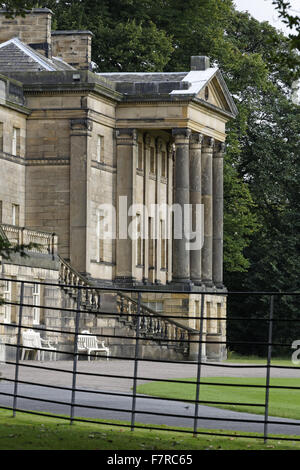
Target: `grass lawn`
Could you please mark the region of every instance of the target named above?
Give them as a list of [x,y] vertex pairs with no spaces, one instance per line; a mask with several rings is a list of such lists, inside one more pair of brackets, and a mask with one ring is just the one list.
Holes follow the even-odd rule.
[[[30,415],[26,413],[17,412],[16,418],[12,418],[12,411],[0,410],[0,450],[137,450],[141,451],[146,450],[154,451],[159,450],[247,450],[271,450],[275,449],[286,450],[300,450],[300,442],[294,442],[279,440],[271,440],[265,445],[261,439],[238,438],[234,436],[239,433],[234,432],[228,437],[206,435],[194,437],[183,433],[168,431],[168,427],[161,426],[165,431],[138,429],[132,432],[121,423],[117,426],[98,424],[91,424],[83,422],[76,422],[71,426],[68,422],[61,419],[51,418],[45,416]],[[204,431],[209,433],[215,431]],[[222,430],[217,432],[222,434]]]
[[[224,408],[232,410],[260,414],[264,414],[264,407],[239,405],[238,403],[246,403],[264,404],[265,398],[265,390],[262,388],[254,388],[207,385],[200,385],[200,400],[210,401],[229,402],[237,403],[236,405],[209,405],[214,407]],[[270,389],[270,393],[269,416],[275,416],[296,419],[300,419],[300,390]],[[180,400],[194,400],[196,392],[196,384],[157,382],[151,382],[138,386],[137,392],[142,394],[173,398]],[[232,384],[265,385],[265,378],[208,377],[201,380],[203,382]],[[300,387],[300,379],[290,378],[271,378],[270,385],[281,386],[285,386]],[[177,380],[195,381],[195,378],[179,379]]]
[[[254,356],[249,356],[241,355],[237,353],[233,352],[229,352],[227,361],[226,360],[222,362],[226,364],[228,363],[232,363],[251,364],[266,365],[267,361],[267,359],[262,357],[253,355]],[[287,358],[275,357],[271,359],[271,365],[286,366],[291,367],[300,368],[300,364],[293,364],[291,358]]]

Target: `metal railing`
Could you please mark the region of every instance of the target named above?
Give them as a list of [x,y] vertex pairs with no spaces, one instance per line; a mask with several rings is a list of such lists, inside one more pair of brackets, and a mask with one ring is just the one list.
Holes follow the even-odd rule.
[[[201,292],[201,314],[190,318],[200,320],[200,326],[196,336],[183,339],[198,349],[197,361],[146,358],[141,355],[141,345],[150,338],[142,333],[141,323],[143,318],[149,320],[158,312],[148,311],[143,313],[142,298],[145,292],[164,294],[187,294],[183,291],[134,289],[129,293],[136,296],[134,311],[130,310],[130,318],[135,328],[135,335],[129,338],[134,341],[134,353],[130,358],[110,353],[110,360],[128,361],[133,364],[133,373],[129,374],[124,373],[112,374],[107,366],[101,373],[96,369],[84,369],[78,366],[85,354],[78,349],[79,328],[81,316],[86,313],[103,318],[111,318],[113,313],[117,319],[123,316],[128,319],[128,312],[118,308],[113,312],[85,310],[82,300],[86,292],[95,289],[86,285],[55,284],[11,279],[10,282],[20,285],[18,298],[14,301],[5,300],[4,304],[12,306],[17,309],[17,323],[0,322],[0,328],[13,328],[16,339],[15,344],[2,340],[2,346],[14,348],[16,352],[14,359],[5,361],[6,366],[14,366],[14,376],[2,375],[0,383],[0,408],[12,410],[13,416],[20,412],[44,415],[48,406],[69,406],[69,416],[53,412],[45,415],[66,420],[99,423],[99,412],[104,412],[100,423],[115,426],[127,427],[133,430],[137,428],[173,431],[196,435],[203,434],[232,437],[232,433],[219,431],[226,425],[239,423],[258,424],[263,426],[263,430],[257,434],[234,433],[234,437],[268,440],[273,439],[300,441],[300,438],[290,435],[289,427],[300,431],[300,420],[283,420],[269,417],[270,390],[300,390],[299,386],[279,385],[271,385],[272,368],[283,370],[291,369],[296,370],[294,366],[272,365],[272,348],[278,345],[291,348],[291,344],[272,340],[273,326],[275,322],[294,321],[298,323],[300,319],[274,318],[275,303],[283,296],[298,297],[300,293],[280,292],[228,292],[225,296],[268,296],[270,301],[267,316],[254,319],[261,325],[267,325],[265,341],[249,341],[248,343],[266,347],[267,353],[266,364],[245,364],[209,363],[210,368],[249,369],[253,368],[265,370],[265,384],[213,382],[203,376],[203,368],[208,365],[203,356],[203,344],[223,344],[227,347],[234,347],[240,341],[214,341],[205,339],[204,321],[229,321],[225,318],[215,317],[205,318],[205,298],[213,292]],[[66,312],[74,317],[74,328],[70,329],[47,327],[43,325],[29,325],[25,311],[37,306],[28,301],[25,290],[34,284],[42,284],[44,288],[71,289],[76,293],[76,304],[73,309],[43,305],[47,311]],[[72,337],[68,350],[58,350],[61,356],[72,357],[69,368],[64,361],[64,367],[55,367],[56,363],[40,363],[20,360],[22,348],[22,332],[30,327],[34,330],[49,335],[57,334]],[[152,397],[138,394],[137,386],[139,381],[150,382],[154,380],[163,383],[195,385],[195,399],[182,398],[185,404],[194,408],[191,414],[172,412],[172,404],[180,403],[180,398]],[[225,387],[235,387],[240,390],[247,388],[264,390],[264,401],[259,403],[239,401],[201,400],[201,388],[206,385],[213,385],[220,388],[220,394]],[[78,377],[109,379],[132,381],[132,390],[127,392],[90,389],[78,386]],[[257,407],[263,410],[263,418],[236,415],[223,417],[208,415],[207,409],[200,408],[204,405],[214,406],[213,411],[222,406],[239,406]],[[70,392],[70,396],[68,400],[28,396],[18,392],[20,387],[26,385],[38,387],[39,394],[42,389]],[[125,398],[129,400],[125,408],[105,403],[101,406],[79,401],[77,396],[81,393],[86,393],[101,397]],[[170,364],[192,364],[196,369],[195,380],[168,378],[167,371]],[[72,378],[72,386],[38,382],[38,374],[41,370],[60,374],[65,374]],[[165,401],[169,408],[165,411],[154,411],[145,405],[143,409],[137,407],[137,400],[152,403],[158,400]],[[160,369],[159,377],[151,377],[139,374],[144,365],[149,362],[157,365]],[[170,419],[187,420],[189,424],[164,427],[151,423],[155,417],[164,418],[167,425]],[[104,414],[108,412],[127,413],[131,416],[127,423],[118,424],[112,419],[106,419]],[[117,294],[121,302],[123,297],[132,301],[127,289],[114,290],[108,287],[100,287],[98,294],[107,293]],[[23,380],[20,375],[20,370],[35,370],[37,380]],[[281,433],[270,433],[270,426],[280,426],[288,430],[283,438]],[[164,336],[164,343],[181,343],[183,338]],[[109,341],[117,336],[112,334],[93,333],[93,335]],[[151,335],[152,343],[162,344],[162,334],[157,330],[158,336]],[[44,413],[32,410],[36,401],[44,404]],[[5,392],[2,386],[5,382],[13,384],[13,391]],[[28,400],[32,405],[19,407],[20,400]],[[215,423],[214,431],[205,430],[207,423]],[[230,317],[230,322],[239,321],[247,321],[247,317],[239,318]],[[4,397],[13,399],[12,406],[5,406]],[[177,315],[167,315],[168,321],[176,322]],[[118,334],[118,338],[126,342],[128,335]],[[88,410],[90,419],[83,418],[83,410]],[[48,348],[36,348],[47,353]],[[216,296],[225,294],[214,292]],[[91,354],[95,359],[97,354]]]

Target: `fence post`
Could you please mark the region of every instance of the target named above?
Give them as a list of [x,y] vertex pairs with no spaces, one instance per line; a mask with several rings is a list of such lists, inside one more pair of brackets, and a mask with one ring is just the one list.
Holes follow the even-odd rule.
[[73,424],[74,413],[75,395],[76,384],[77,374],[78,349],[78,345],[79,323],[80,316],[81,294],[81,289],[79,288],[78,287],[77,298],[76,312],[75,325],[74,346],[73,361],[73,367],[72,388],[71,403],[70,420],[70,424]]
[[264,430],[264,443],[266,443],[268,436],[268,428],[269,406],[269,397],[270,375],[270,370],[272,350],[272,341],[273,323],[274,301],[274,297],[275,296],[271,295],[270,302],[269,320],[268,337],[268,347],[267,362],[266,385],[265,401]]
[[21,281],[20,294],[19,319],[18,322],[17,347],[16,350],[16,361],[15,374],[13,402],[13,417],[17,416],[16,415],[17,401],[18,386],[19,370],[19,364],[20,348],[21,338],[22,316],[23,312],[24,294],[24,281]]
[[198,353],[197,374],[196,395],[195,403],[194,420],[194,436],[196,435],[197,431],[197,425],[198,413],[199,405],[198,400],[199,402],[200,388],[201,371],[202,353],[202,345],[203,331],[204,309],[204,302],[205,294],[201,294],[201,304],[200,323],[199,344],[198,349]]
[[136,325],[136,338],[135,349],[134,370],[133,392],[132,406],[131,417],[131,431],[135,430],[134,429],[135,421],[136,399],[137,379],[138,367],[139,345],[140,324],[141,302],[141,294],[139,291],[138,296],[137,312]]

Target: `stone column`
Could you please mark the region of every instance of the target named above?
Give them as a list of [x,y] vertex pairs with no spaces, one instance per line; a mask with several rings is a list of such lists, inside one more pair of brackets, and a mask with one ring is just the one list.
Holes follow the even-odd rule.
[[213,193],[213,177],[212,164],[214,144],[214,139],[210,137],[205,137],[202,149],[202,203],[204,206],[204,242],[202,250],[202,282],[208,287],[213,287],[212,277],[213,255],[212,256],[213,244],[213,203],[212,199]]
[[[149,133],[144,136],[144,206],[149,210],[149,183],[150,161],[150,149],[151,137]],[[144,252],[144,266],[143,281],[146,285],[148,283],[149,271],[149,251],[148,216],[147,211],[144,211],[144,218],[143,222],[144,232],[143,248]]]
[[[175,170],[174,193],[174,204],[180,206],[182,213],[182,219],[181,226],[176,227],[176,218],[174,215],[174,224],[173,231],[174,235],[173,244],[173,282],[186,283],[190,283],[190,262],[189,251],[186,250],[186,245],[189,241],[185,235],[184,224],[184,220],[186,217],[186,223],[189,215],[188,208],[184,206],[189,204],[189,139],[191,132],[188,128],[175,128],[172,132],[175,139]],[[176,232],[179,232],[180,238],[176,238]],[[177,219],[177,225],[181,222]]]
[[91,219],[90,203],[91,199],[90,190],[91,166],[89,147],[89,141],[92,134],[92,121],[84,118],[79,118],[70,120],[70,223],[70,264],[79,272],[88,274],[90,261],[90,238],[89,233],[91,229],[90,219]]
[[213,158],[213,280],[216,287],[221,288],[223,287],[223,160],[225,147],[225,143],[218,143],[215,150]]
[[[196,205],[201,205],[202,201],[201,186],[201,158],[202,142],[203,138],[202,134],[196,133],[192,133],[190,141],[190,203],[192,206],[192,230],[195,231],[196,225]],[[191,281],[196,285],[201,285],[202,270],[201,267],[201,248],[198,250],[190,250],[190,265]],[[200,230],[204,230],[202,226]]]
[[117,211],[117,229],[116,252],[116,281],[126,284],[131,284],[134,280],[135,263],[134,256],[133,242],[128,233],[128,229],[134,217],[128,216],[128,210],[135,200],[135,196],[136,184],[135,185],[137,150],[137,133],[135,129],[116,129],[117,147],[117,189],[116,193],[117,199],[116,203]]
[[[167,202],[169,209],[173,203],[173,184],[174,162],[174,147],[173,143],[169,143],[167,148],[168,154],[168,189]],[[172,235],[173,231],[172,220],[172,214],[168,210],[168,220],[167,224],[168,234],[167,247],[168,245],[167,254],[167,266],[168,270],[167,277],[167,281],[170,282],[172,281],[172,248],[173,244]]]
[[161,248],[160,225],[160,215],[161,191],[161,156],[163,141],[159,136],[156,140],[156,200],[155,198],[156,208],[155,222],[156,226],[155,228],[157,236],[155,242],[156,262],[155,271],[155,284],[161,284],[160,278],[161,262]]

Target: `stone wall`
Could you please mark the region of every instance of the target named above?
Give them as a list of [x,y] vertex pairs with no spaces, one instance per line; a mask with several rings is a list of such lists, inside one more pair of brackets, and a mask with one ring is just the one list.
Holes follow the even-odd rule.
[[[2,260],[1,272],[0,277],[3,278],[22,281],[50,282],[48,283],[58,284],[58,266],[50,259],[38,260],[39,267],[34,266],[33,260],[22,261],[15,259],[11,262],[6,262]],[[41,286],[40,303],[44,308],[40,308],[40,324],[34,325],[42,329],[51,326],[53,317],[61,318],[61,311],[51,310],[48,307],[57,307],[61,305],[61,293],[59,288],[52,286]],[[10,313],[11,317],[11,325],[0,325],[0,335],[4,343],[15,345],[17,344],[17,327],[19,315],[19,307],[12,304]],[[22,315],[22,325],[31,328],[33,325],[33,307],[24,307]],[[19,302],[20,296],[21,282],[10,282],[11,290],[11,302]],[[24,284],[24,303],[33,305],[33,284]],[[16,347],[12,346],[6,346],[5,351],[5,360],[15,360]],[[41,337],[45,339],[52,339],[58,335],[41,331]],[[0,322],[4,322],[4,305],[0,306]],[[0,280],[0,295],[3,295],[4,286],[4,282]]]
[[47,57],[51,57],[51,22],[52,12],[46,8],[44,9],[35,9],[23,17],[19,16],[12,18],[6,18],[4,9],[0,11],[0,43],[4,42],[15,37],[17,37],[23,42]]
[[92,33],[88,31],[52,31],[52,53],[54,57],[58,57],[74,67],[78,69],[90,69],[91,63],[91,53]]
[[[70,226],[70,120],[66,115],[70,106],[80,106],[80,97],[45,97],[29,96],[28,103],[36,110],[31,115],[27,122],[26,161],[26,225],[32,228],[55,233],[59,236],[59,253],[67,259],[71,256],[69,252],[70,238],[69,234]],[[45,111],[40,111],[41,107]]]
[[[226,295],[217,295],[213,294],[205,294],[204,302],[203,323],[203,327],[202,331],[203,335],[202,354],[203,359],[214,360],[221,360],[226,359],[226,344],[222,344],[226,339],[226,306],[227,300]],[[142,299],[147,305],[154,310],[161,311],[162,315],[174,317],[179,318],[171,318],[184,326],[200,331],[201,311],[201,293],[181,294],[176,294],[142,293]],[[197,361],[198,353],[198,344],[191,344],[191,358]],[[194,340],[197,340],[197,336],[195,336]]]
[[[25,164],[24,160],[25,152],[26,124],[26,116],[20,112],[10,109],[4,105],[0,105],[0,162],[1,166],[0,177],[0,192],[1,218],[0,223],[13,224],[13,205],[19,206],[19,221],[17,224],[23,226],[25,221]],[[16,154],[13,156],[13,141],[15,128],[16,146]]]

